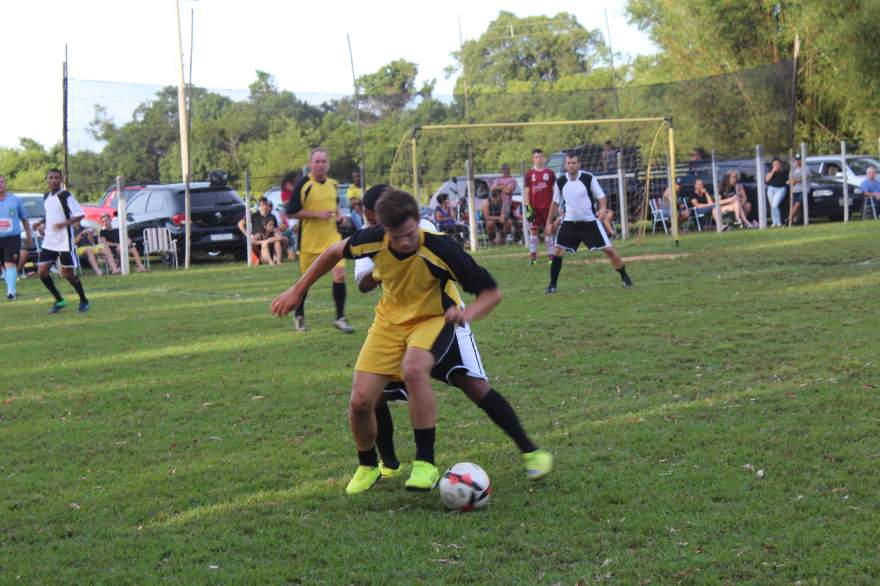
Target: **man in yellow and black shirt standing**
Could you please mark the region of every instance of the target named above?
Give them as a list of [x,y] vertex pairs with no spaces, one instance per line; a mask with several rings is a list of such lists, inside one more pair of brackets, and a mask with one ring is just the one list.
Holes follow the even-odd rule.
[[[326,250],[296,284],[274,300],[271,309],[275,315],[285,315],[298,306],[314,282],[344,258],[370,257],[373,261],[372,277],[382,283],[382,296],[376,308],[374,320],[356,363],[349,410],[350,425],[358,451],[359,467],[346,488],[348,495],[368,490],[381,476],[376,449],[376,428],[375,407],[389,381],[402,374],[409,396],[408,406],[416,444],[416,458],[405,487],[409,490],[431,490],[441,476],[434,462],[436,406],[430,383],[431,370],[445,355],[453,341],[455,326],[485,316],[501,301],[501,294],[494,279],[448,236],[420,229],[418,204],[410,194],[388,187],[376,203],[376,212],[380,224],[361,231]],[[477,297],[471,305],[464,307],[456,283]]]
[[[320,254],[340,241],[341,237],[337,227],[337,221],[341,216],[338,206],[337,183],[328,176],[330,164],[329,155],[325,149],[318,147],[310,151],[309,164],[310,172],[296,183],[292,195],[285,206],[288,216],[299,219],[300,267],[304,274]],[[332,269],[333,287],[333,297],[336,308],[335,328],[347,333],[352,333],[353,329],[344,316],[344,309],[346,293],[345,280],[345,260],[341,259]],[[294,311],[294,326],[297,331],[305,331],[304,311],[305,295]]]

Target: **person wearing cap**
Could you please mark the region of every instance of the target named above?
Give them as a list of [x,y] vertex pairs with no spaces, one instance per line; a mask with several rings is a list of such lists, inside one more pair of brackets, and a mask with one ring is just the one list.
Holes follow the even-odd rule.
[[354,231],[362,229],[364,225],[363,216],[364,213],[361,199],[356,196],[350,196],[349,201],[350,212],[349,217]]
[[782,227],[782,216],[780,207],[785,197],[787,187],[789,180],[789,172],[784,167],[782,161],[779,157],[773,157],[770,170],[765,174],[766,190],[766,195],[771,208],[772,227]]
[[[803,186],[804,180],[809,185],[812,173],[810,167],[802,164],[800,154],[796,154],[794,164],[791,170],[789,180],[792,196],[792,203],[788,219],[788,227],[793,226],[802,206],[803,198]],[[806,195],[809,196],[809,190]]]

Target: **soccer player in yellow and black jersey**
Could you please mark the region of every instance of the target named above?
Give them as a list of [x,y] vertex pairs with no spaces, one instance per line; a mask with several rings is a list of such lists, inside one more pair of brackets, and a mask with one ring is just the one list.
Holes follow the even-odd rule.
[[[337,183],[328,176],[330,162],[328,152],[321,147],[311,150],[309,159],[310,173],[296,183],[291,197],[286,204],[286,210],[289,216],[299,219],[300,267],[304,274],[322,252],[340,242],[341,238],[336,223],[341,216],[338,208]],[[353,329],[348,323],[344,315],[344,309],[346,293],[345,280],[345,261],[341,259],[332,269],[333,287],[333,297],[336,308],[335,328],[347,333],[352,333]],[[294,323],[296,331],[305,331],[304,308],[305,296],[295,311]]]
[[[374,320],[356,363],[349,410],[350,424],[357,448],[360,466],[346,488],[348,494],[363,492],[377,482],[381,475],[375,446],[376,438],[375,408],[388,382],[401,372],[409,394],[408,405],[416,443],[416,456],[406,488],[410,490],[431,490],[441,475],[434,463],[436,408],[430,382],[430,372],[453,342],[455,326],[485,316],[501,301],[501,294],[492,276],[481,267],[449,236],[419,229],[419,206],[409,193],[388,188],[375,206],[380,224],[361,231],[325,251],[295,285],[274,300],[271,309],[275,315],[285,315],[298,305],[314,282],[344,258],[371,257],[374,263],[373,277],[382,282],[382,296],[376,308]],[[478,295],[473,303],[464,309],[456,282],[466,291]]]

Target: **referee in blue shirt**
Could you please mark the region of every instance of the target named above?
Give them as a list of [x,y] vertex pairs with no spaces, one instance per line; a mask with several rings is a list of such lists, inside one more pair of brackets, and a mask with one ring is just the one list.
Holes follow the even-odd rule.
[[14,301],[17,296],[16,286],[17,276],[17,265],[21,248],[21,232],[23,227],[26,234],[26,242],[29,247],[32,240],[30,224],[27,220],[27,213],[21,200],[16,196],[6,192],[6,177],[0,174],[0,261],[4,266],[4,278],[7,289],[7,300]]

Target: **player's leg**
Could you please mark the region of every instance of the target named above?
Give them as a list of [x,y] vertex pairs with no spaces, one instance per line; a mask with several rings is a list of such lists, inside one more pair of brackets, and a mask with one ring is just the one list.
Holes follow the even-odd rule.
[[79,278],[76,273],[76,268],[79,266],[78,259],[75,252],[63,252],[60,254],[61,262],[61,274],[67,280],[77,293],[80,299],[79,310],[82,314],[89,310],[90,304],[85,294],[83,286]]
[[408,407],[416,445],[416,455],[411,475],[405,485],[408,490],[431,490],[439,479],[439,470],[435,467],[434,452],[436,429],[436,404],[430,381],[430,373],[435,363],[435,358],[431,351],[411,345],[406,351],[401,368],[409,396]]
[[530,264],[534,264],[536,260],[538,237],[538,228],[537,224],[534,220],[529,227],[529,244]]
[[7,290],[7,300],[16,300],[17,292],[16,288],[18,272],[18,262],[21,249],[20,236],[12,236],[10,237],[0,238],[0,262],[4,267],[4,278]]
[[376,422],[376,445],[380,460],[379,464],[381,477],[397,477],[400,473],[400,463],[397,457],[394,442],[394,426],[389,405],[389,396],[402,391],[403,383],[391,381],[385,388],[382,396],[378,402],[375,410]]
[[544,293],[555,293],[557,290],[558,280],[561,270],[563,258],[566,251],[572,252],[576,252],[582,239],[578,232],[578,226],[582,223],[574,222],[562,222],[557,232],[555,240],[556,244],[550,266],[550,282]]
[[50,272],[50,267],[58,260],[58,253],[55,251],[40,249],[37,267],[38,276],[48,291],[53,295],[55,302],[49,310],[50,313],[57,313],[66,307],[67,303],[55,285]]
[[353,329],[348,323],[344,314],[346,296],[345,273],[345,261],[343,260],[333,268],[332,273],[333,284],[332,285],[332,293],[336,311],[336,317],[334,324],[337,329],[345,333],[353,333]]
[[378,481],[381,475],[376,450],[376,424],[375,409],[384,388],[390,379],[389,375],[379,374],[355,370],[349,408],[349,421],[358,454],[359,467],[345,489],[347,494],[354,494],[366,491]]
[[612,265],[619,274],[622,282],[626,288],[634,287],[634,284],[626,271],[625,264],[618,252],[613,246],[609,246],[602,249],[603,253],[608,257]]

